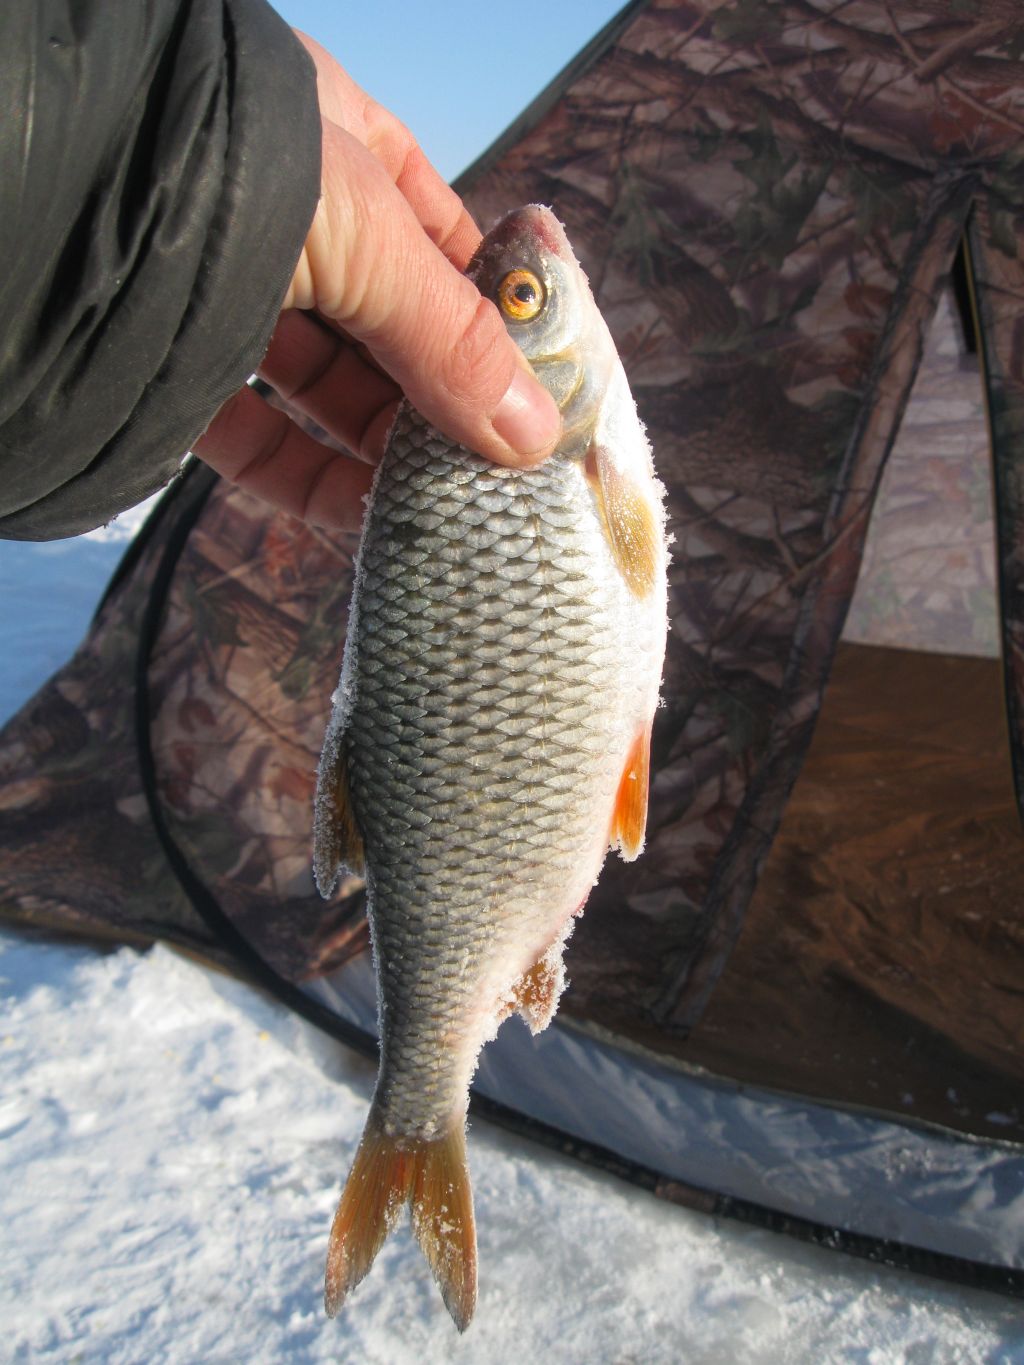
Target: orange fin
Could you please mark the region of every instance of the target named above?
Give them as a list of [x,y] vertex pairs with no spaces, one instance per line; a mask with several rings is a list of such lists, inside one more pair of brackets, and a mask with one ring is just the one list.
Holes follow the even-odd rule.
[[513,990],[512,1008],[520,1014],[534,1034],[544,1031],[555,1014],[565,983],[565,974],[562,954],[564,945],[561,937],[517,982]]
[[650,727],[643,730],[630,749],[617,792],[613,813],[610,840],[612,846],[618,845],[622,858],[627,861],[634,861],[643,850],[648,802],[650,755]]
[[446,1307],[460,1332],[465,1331],[474,1313],[477,1293],[477,1250],[472,1194],[467,1163],[464,1126],[460,1123],[442,1139],[421,1145],[421,1158],[416,1164],[412,1200],[412,1220],[414,1232],[441,1292]]
[[465,1132],[461,1122],[438,1140],[393,1138],[387,1135],[372,1109],[331,1228],[325,1279],[325,1310],[333,1318],[352,1289],[363,1279],[407,1202],[411,1202],[414,1231],[457,1328],[463,1332],[472,1318],[476,1300],[476,1240],[471,1188],[466,1157]]
[[357,875],[363,875],[365,863],[362,837],[352,811],[347,774],[344,743],[341,737],[332,742],[328,731],[318,773],[314,827],[314,874],[317,887],[324,898],[330,897],[342,869],[347,868]]
[[600,445],[592,445],[588,454],[586,466],[589,481],[601,508],[603,525],[616,565],[634,596],[644,598],[653,590],[656,580],[659,544],[663,536],[658,518],[642,488],[616,467],[609,451]]

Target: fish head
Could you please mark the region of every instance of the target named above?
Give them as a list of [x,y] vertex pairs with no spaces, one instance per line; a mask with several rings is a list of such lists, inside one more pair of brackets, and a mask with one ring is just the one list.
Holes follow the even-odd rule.
[[588,282],[560,223],[549,209],[537,204],[509,212],[485,237],[466,271],[485,297],[495,303],[507,329],[558,406],[563,417],[563,434],[558,448],[561,453],[582,457],[591,443],[605,393],[618,360],[613,342],[594,300]]

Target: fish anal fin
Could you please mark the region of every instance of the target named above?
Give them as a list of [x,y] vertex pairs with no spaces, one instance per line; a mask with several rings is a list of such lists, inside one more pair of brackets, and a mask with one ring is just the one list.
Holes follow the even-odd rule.
[[347,868],[357,875],[362,875],[365,867],[363,841],[352,810],[343,743],[338,740],[332,743],[329,738],[325,745],[319,768],[314,821],[314,877],[321,895],[326,899],[331,895],[341,870]]
[[589,482],[600,506],[603,527],[615,562],[630,591],[640,600],[646,597],[654,590],[658,569],[659,546],[663,537],[657,513],[643,487],[618,467],[608,449],[595,442],[588,453],[585,467]]
[[643,850],[648,807],[651,730],[649,726],[644,728],[630,748],[617,791],[613,812],[610,839],[611,846],[618,846],[622,858],[627,861],[634,861]]
[[561,937],[516,983],[513,989],[512,1008],[520,1014],[535,1035],[547,1027],[557,1010],[558,1003],[565,986],[565,975],[563,957],[563,941]]
[[393,1137],[388,1134],[372,1109],[331,1228],[325,1279],[325,1310],[332,1318],[368,1271],[405,1205],[411,1201],[414,1231],[456,1326],[463,1332],[473,1316],[476,1299],[476,1239],[471,1188],[467,1163],[464,1124],[461,1120],[439,1139]]

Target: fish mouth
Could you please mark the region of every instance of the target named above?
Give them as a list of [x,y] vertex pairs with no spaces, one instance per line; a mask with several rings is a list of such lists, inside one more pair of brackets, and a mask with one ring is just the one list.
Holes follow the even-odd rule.
[[493,227],[485,239],[484,248],[489,252],[516,248],[523,245],[538,249],[567,263],[574,260],[572,249],[560,224],[552,211],[545,206],[533,204],[510,212]]

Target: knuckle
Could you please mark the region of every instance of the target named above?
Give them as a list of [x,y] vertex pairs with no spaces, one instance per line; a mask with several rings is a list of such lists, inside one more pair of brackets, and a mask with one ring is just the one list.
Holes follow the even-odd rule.
[[455,397],[473,408],[482,407],[488,411],[499,402],[511,381],[515,368],[515,360],[507,333],[496,308],[489,300],[479,298],[454,344],[443,359],[442,376],[445,386]]

